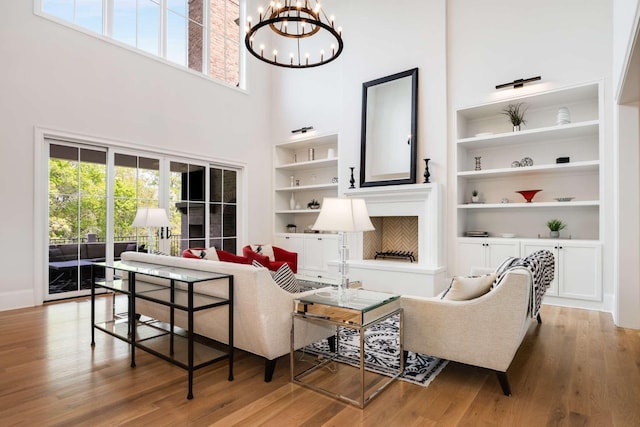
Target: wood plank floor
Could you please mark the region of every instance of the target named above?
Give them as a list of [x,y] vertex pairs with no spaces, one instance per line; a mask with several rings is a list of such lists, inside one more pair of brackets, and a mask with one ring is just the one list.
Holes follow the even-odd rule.
[[[640,331],[616,328],[609,313],[546,306],[542,308],[543,325],[532,322],[528,334],[509,371],[513,396],[503,396],[495,373],[451,362],[427,389],[397,380],[363,410],[289,383],[288,358],[280,359],[272,383],[263,382],[263,360],[243,352],[237,353],[234,382],[227,382],[227,363],[221,362],[195,372],[194,400],[186,400],[186,371],[141,351],[137,352],[137,368],[129,368],[129,349],[124,343],[98,331],[95,349],[90,348],[90,304],[87,298],[0,313],[0,425],[51,426],[89,425],[94,426],[163,426],[167,425],[220,426],[457,426],[640,426]],[[109,298],[100,298],[98,306],[107,311]]]

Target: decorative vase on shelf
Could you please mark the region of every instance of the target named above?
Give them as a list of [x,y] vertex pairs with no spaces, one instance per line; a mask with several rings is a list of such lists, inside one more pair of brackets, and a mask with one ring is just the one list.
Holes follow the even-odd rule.
[[349,189],[355,189],[355,185],[354,171],[355,167],[349,167],[350,171],[350,184]]
[[424,182],[425,183],[430,183],[430,179],[429,164],[430,158],[426,158],[424,159],[425,163]]
[[538,189],[534,190],[525,190],[515,191],[518,193],[522,195],[525,199],[527,203],[532,203],[533,198],[538,192],[542,191],[541,189]]
[[521,130],[520,125],[513,125],[513,132],[517,132]]
[[558,231],[550,231],[550,238],[559,238],[560,232]]
[[475,159],[475,171],[480,171],[481,169],[481,156],[476,156]]
[[560,107],[557,113],[557,116],[556,125],[562,125],[571,123],[569,111],[567,107]]
[[292,191],[290,200],[289,202],[290,210],[294,210],[296,205],[296,201],[294,195],[294,194]]

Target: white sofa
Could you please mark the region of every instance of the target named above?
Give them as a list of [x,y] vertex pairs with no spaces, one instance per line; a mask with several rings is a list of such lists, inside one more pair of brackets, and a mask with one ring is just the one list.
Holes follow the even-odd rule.
[[[532,319],[529,312],[529,299],[531,292],[531,274],[525,268],[515,268],[506,273],[494,288],[487,293],[477,298],[464,301],[455,301],[443,299],[439,296],[430,298],[413,296],[401,296],[401,305],[404,310],[404,350],[430,355],[448,360],[491,369],[496,371],[504,394],[508,396],[511,392],[506,373],[527,331]],[[538,322],[542,321],[538,315]]]
[[[295,298],[315,292],[314,290],[301,293],[290,293],[277,286],[267,268],[257,268],[250,265],[132,252],[125,252],[122,256],[122,261],[134,261],[234,275],[234,347],[266,358],[265,371],[265,382],[271,380],[277,358],[290,352],[291,315]],[[194,332],[228,345],[228,312],[225,307],[197,312],[194,321]],[[302,341],[295,344],[296,349],[336,334],[333,329],[308,322],[296,322],[296,337]],[[169,323],[169,311],[167,307],[137,298],[136,303],[136,312]],[[227,298],[227,289],[226,282],[215,281],[196,284],[196,291]],[[175,310],[175,325],[187,329],[187,317],[183,311]]]

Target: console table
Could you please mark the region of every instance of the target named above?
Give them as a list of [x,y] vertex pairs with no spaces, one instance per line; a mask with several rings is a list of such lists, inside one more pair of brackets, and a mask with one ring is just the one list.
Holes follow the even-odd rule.
[[[135,367],[135,349],[139,348],[174,364],[188,371],[188,399],[193,399],[193,375],[194,371],[223,359],[228,359],[229,369],[228,381],[233,381],[233,275],[223,274],[158,265],[149,263],[116,261],[117,262],[97,262],[93,265],[127,274],[127,281],[116,278],[97,279],[93,273],[91,292],[91,313],[92,333],[91,346],[95,347],[95,329],[100,330],[130,344],[131,348],[131,367]],[[225,346],[221,344],[214,346],[196,339],[194,332],[194,314],[200,310],[216,309],[227,305],[229,316],[229,344]],[[96,323],[95,314],[95,291],[97,287],[128,295],[128,307],[126,317],[118,318],[114,314],[113,319]],[[147,319],[136,312],[136,297],[169,307],[170,313],[170,325],[153,319]],[[197,292],[194,288],[201,282],[219,280],[222,286],[227,285],[229,298],[221,298]],[[188,319],[188,326],[186,331],[174,326],[174,314],[175,310],[186,311]]]
[[[344,294],[339,294],[337,290],[320,290],[315,293],[297,300],[292,315],[290,364],[292,382],[299,384],[363,408],[366,404],[404,372],[403,343],[403,311],[400,305],[400,296],[392,294],[361,289],[347,289]],[[337,331],[339,327],[353,329],[359,331],[359,357],[357,368],[341,362],[339,334],[336,334],[339,342],[329,341],[330,351],[322,355],[305,354],[305,349],[294,349],[295,335],[295,319],[335,326]],[[375,372],[368,368],[376,364],[366,360],[365,331],[371,327],[394,315],[399,315],[399,369],[386,375]],[[358,376],[359,386],[355,386],[354,382],[342,377],[346,376]],[[337,388],[331,391],[332,386]]]

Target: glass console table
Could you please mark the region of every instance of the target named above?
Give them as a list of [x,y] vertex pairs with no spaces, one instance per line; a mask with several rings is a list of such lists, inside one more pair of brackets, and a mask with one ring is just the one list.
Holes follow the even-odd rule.
[[[165,266],[156,264],[128,261],[117,261],[111,263],[99,262],[93,265],[127,274],[127,280],[113,279],[97,279],[93,273],[91,292],[91,312],[92,332],[91,347],[95,346],[95,329],[100,330],[130,344],[131,348],[131,367],[135,367],[135,349],[139,348],[174,364],[188,371],[188,399],[193,399],[193,375],[194,371],[223,359],[228,359],[229,369],[228,381],[233,381],[233,275],[223,274]],[[200,310],[216,309],[224,306],[228,307],[229,318],[228,345],[198,339],[194,333],[194,314]],[[96,288],[103,288],[113,292],[128,295],[127,315],[120,318],[114,314],[112,319],[96,323],[95,314],[95,304]],[[154,319],[146,319],[136,312],[136,298],[142,299],[169,307],[170,321],[169,325]],[[228,286],[228,298],[221,298],[197,292],[196,285],[206,281],[220,281],[220,286]],[[187,313],[188,324],[186,332],[174,325],[174,310],[181,310]],[[147,282],[144,276],[154,278]]]
[[[400,306],[400,296],[388,293],[369,291],[361,289],[348,289],[342,296],[335,290],[320,290],[313,294],[297,300],[292,315],[290,364],[292,382],[299,384],[363,408],[373,398],[404,372],[403,343],[403,312]],[[294,325],[296,319],[302,319],[306,321],[332,325],[337,328],[349,328],[359,332],[359,360],[352,360],[353,364],[340,355],[340,334],[329,338],[329,352],[317,355],[308,353],[303,349],[294,349],[295,335]],[[365,345],[365,331],[375,325],[397,314],[399,319],[398,338],[399,369],[384,375],[374,368],[375,363],[367,358],[367,349]],[[338,342],[333,341],[337,337]]]

